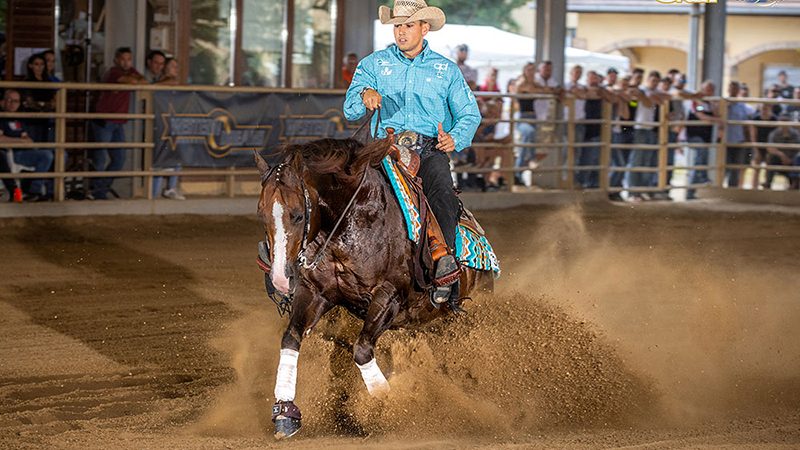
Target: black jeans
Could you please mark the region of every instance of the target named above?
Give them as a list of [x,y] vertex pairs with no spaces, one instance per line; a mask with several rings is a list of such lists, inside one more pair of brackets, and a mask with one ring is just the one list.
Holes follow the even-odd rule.
[[447,154],[434,148],[422,150],[421,163],[418,175],[422,180],[424,193],[427,198],[433,213],[441,228],[446,243],[450,249],[455,250],[455,235],[460,212],[460,207],[458,199],[453,188],[453,184],[450,173],[449,158]]

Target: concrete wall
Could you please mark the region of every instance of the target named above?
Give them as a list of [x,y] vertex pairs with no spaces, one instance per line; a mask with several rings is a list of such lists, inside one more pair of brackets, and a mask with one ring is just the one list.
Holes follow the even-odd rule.
[[676,68],[685,72],[687,68],[687,55],[685,51],[664,47],[638,47],[630,49],[637,56],[637,61],[632,61],[631,67],[644,67],[650,70],[659,70],[664,76],[669,69]]

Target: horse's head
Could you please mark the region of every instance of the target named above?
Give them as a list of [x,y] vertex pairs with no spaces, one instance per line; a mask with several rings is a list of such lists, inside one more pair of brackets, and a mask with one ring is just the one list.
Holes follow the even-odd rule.
[[269,245],[271,265],[270,277],[273,285],[278,292],[284,296],[293,294],[297,285],[298,267],[304,248],[317,232],[318,214],[315,204],[318,199],[317,191],[304,180],[305,174],[290,163],[283,163],[271,168],[260,155],[256,153],[256,164],[261,175],[262,189],[258,205],[258,214],[264,228],[266,241]]

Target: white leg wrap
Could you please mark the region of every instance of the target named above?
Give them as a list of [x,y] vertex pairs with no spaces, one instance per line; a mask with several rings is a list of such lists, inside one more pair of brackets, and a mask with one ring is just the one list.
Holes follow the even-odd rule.
[[280,353],[280,362],[278,367],[277,376],[274,394],[277,401],[294,401],[296,390],[297,367],[299,352],[289,349],[282,349]]
[[378,365],[374,358],[364,365],[357,365],[361,373],[369,393],[374,396],[380,394],[385,393],[389,391],[389,384]]

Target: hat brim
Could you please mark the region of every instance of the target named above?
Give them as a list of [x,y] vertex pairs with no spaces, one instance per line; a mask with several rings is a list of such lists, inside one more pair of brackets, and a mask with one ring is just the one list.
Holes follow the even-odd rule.
[[423,8],[410,16],[392,16],[392,10],[387,6],[380,6],[378,12],[381,23],[385,25],[390,24],[395,25],[418,21],[424,21],[430,24],[430,31],[438,31],[446,24],[446,17],[443,11],[437,7],[429,7]]

